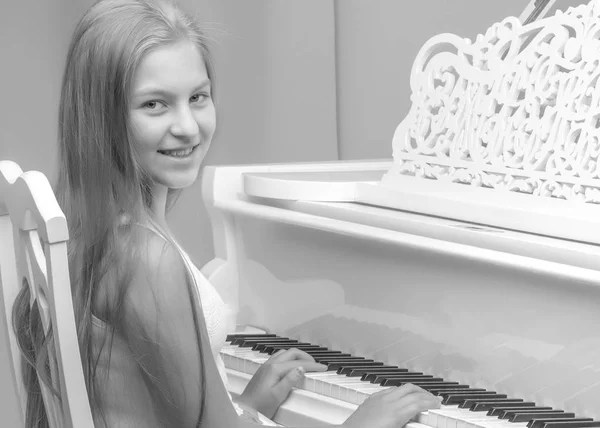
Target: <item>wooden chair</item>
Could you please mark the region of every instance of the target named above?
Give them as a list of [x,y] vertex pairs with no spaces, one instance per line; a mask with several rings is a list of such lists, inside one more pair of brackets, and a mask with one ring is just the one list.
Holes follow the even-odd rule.
[[50,377],[53,388],[60,392],[60,398],[56,397],[50,388],[40,378],[40,382],[45,408],[52,428],[90,428],[94,426],[83,374],[75,322],[69,275],[67,252],[68,231],[66,219],[57,202],[49,182],[43,174],[37,171],[29,171],[22,174],[7,188],[5,200],[12,224],[17,266],[17,284],[29,287],[31,295],[31,305],[37,305],[46,335],[52,329],[53,337],[49,351],[50,369]]
[[0,333],[3,337],[1,341],[8,359],[3,376],[9,381],[4,383],[4,390],[3,399],[5,408],[17,408],[17,412],[12,412],[11,416],[19,426],[24,426],[26,398],[21,376],[21,363],[20,353],[12,326],[12,307],[20,288],[18,284],[12,223],[8,214],[8,210],[4,200],[9,188],[22,173],[21,168],[13,161],[0,161]]

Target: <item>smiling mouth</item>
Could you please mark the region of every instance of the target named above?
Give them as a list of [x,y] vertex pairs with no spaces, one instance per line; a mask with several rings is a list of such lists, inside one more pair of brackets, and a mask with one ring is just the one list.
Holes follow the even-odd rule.
[[199,145],[200,144],[197,145],[186,149],[168,150],[158,150],[158,153],[168,156],[179,158],[184,158],[190,155]]

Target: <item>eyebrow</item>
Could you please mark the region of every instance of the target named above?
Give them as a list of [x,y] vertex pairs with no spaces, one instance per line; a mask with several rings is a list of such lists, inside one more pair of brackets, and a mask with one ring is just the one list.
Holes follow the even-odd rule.
[[[146,86],[148,87],[143,87],[133,92],[135,97],[141,97],[151,95],[158,95],[166,97],[170,95],[169,91],[167,91],[161,88],[153,86]],[[196,86],[192,92],[196,92],[206,87],[211,87],[211,80],[206,80],[200,84]]]

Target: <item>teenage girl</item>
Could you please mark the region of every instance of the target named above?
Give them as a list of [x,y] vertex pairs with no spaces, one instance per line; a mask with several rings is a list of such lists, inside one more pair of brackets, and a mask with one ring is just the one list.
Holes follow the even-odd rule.
[[[59,119],[60,173],[55,191],[70,228],[69,262],[74,306],[86,383],[96,426],[111,428],[193,427],[230,428],[272,424],[269,420],[306,371],[325,370],[307,354],[295,348],[276,355],[260,368],[235,404],[225,388],[226,378],[219,351],[230,328],[228,307],[175,240],[164,217],[180,191],[195,182],[215,131],[214,78],[206,38],[192,19],[170,2],[159,0],[99,0],[85,14],[75,30],[68,52],[61,93]],[[40,341],[42,329],[37,311],[29,312],[29,292],[24,288],[14,307],[15,328],[25,358],[24,377],[28,393],[27,428],[44,427],[48,425],[36,373],[47,382],[48,340]],[[398,428],[420,411],[440,407],[438,398],[411,384],[372,395],[341,427],[350,428]]]

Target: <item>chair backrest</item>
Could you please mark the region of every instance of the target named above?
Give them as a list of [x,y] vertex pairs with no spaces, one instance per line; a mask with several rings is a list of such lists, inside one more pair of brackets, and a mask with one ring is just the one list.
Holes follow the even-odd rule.
[[21,376],[21,364],[20,352],[12,326],[12,307],[20,288],[17,276],[12,224],[10,219],[5,201],[9,186],[22,174],[22,170],[14,161],[0,161],[0,328],[0,332],[3,336],[3,345],[8,358],[5,377],[10,380],[10,384],[4,383],[3,393],[4,401],[10,401],[11,407],[16,404],[19,413],[14,417],[18,418],[18,423],[22,426],[25,419],[25,410],[26,398]]
[[[70,284],[67,253],[68,231],[66,219],[57,202],[51,187],[46,177],[38,171],[29,171],[22,174],[8,187],[5,200],[12,223],[16,254],[17,278],[19,286],[28,286],[31,294],[31,305],[37,305],[45,334],[52,330],[52,338],[49,351],[51,386],[46,385],[40,378],[40,384],[45,407],[52,428],[80,428],[94,427],[92,416],[84,379],[78,342]],[[60,392],[60,399],[53,394],[52,388]]]

